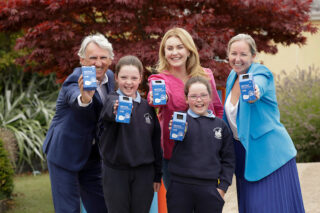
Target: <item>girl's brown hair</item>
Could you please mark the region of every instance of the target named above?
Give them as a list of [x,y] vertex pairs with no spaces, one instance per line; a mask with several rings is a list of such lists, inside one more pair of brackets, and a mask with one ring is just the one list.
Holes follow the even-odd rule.
[[208,82],[207,78],[200,76],[196,76],[191,78],[186,82],[184,89],[184,92],[186,97],[188,96],[189,90],[192,84],[199,83],[204,84],[206,87],[210,97],[211,97],[212,93],[212,91],[209,81]]
[[138,68],[139,72],[142,77],[143,73],[143,66],[141,61],[135,56],[131,55],[127,55],[119,59],[119,60],[115,67],[115,75],[117,75],[117,77],[122,66],[128,65],[132,65]]

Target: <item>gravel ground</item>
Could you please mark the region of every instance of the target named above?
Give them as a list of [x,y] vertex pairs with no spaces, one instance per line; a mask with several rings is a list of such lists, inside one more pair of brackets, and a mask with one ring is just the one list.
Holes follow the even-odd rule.
[[[306,213],[320,213],[320,163],[298,163],[297,165],[299,174],[302,193]],[[234,177],[232,186],[229,189],[226,195],[226,202],[222,213],[237,213],[237,202],[235,186],[235,179]]]

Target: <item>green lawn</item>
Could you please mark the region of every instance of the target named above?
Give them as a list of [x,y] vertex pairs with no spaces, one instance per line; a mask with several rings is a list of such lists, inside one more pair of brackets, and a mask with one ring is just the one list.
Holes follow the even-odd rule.
[[48,172],[37,176],[29,175],[16,176],[14,179],[14,197],[13,195],[14,204],[12,209],[7,212],[10,213],[53,213],[54,211],[52,200],[51,191],[51,187]]

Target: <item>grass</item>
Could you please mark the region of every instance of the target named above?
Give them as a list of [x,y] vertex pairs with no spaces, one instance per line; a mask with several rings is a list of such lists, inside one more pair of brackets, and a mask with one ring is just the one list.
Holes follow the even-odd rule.
[[14,185],[15,185],[13,193],[13,207],[6,213],[50,213],[54,212],[51,193],[51,188],[50,181],[48,173],[46,173],[39,175],[35,176],[31,175],[19,175],[14,178]]

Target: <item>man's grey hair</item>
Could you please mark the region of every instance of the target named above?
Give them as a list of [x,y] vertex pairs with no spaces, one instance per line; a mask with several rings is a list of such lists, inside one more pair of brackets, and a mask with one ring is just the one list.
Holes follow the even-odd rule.
[[78,52],[78,56],[82,58],[85,58],[85,51],[89,43],[93,42],[99,46],[101,48],[108,51],[110,55],[110,58],[113,59],[114,57],[114,55],[112,45],[105,36],[99,33],[96,34],[90,35],[89,35],[85,37],[81,44],[81,46]]

